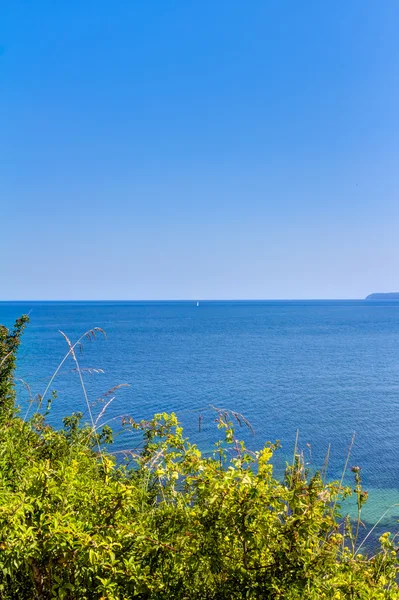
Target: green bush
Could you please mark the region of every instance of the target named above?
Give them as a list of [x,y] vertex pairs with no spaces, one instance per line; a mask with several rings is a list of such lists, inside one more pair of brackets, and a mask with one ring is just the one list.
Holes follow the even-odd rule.
[[[229,412],[217,412],[218,427],[225,433],[211,456],[205,456],[186,439],[175,414],[159,414],[149,421],[126,420],[124,426],[142,435],[142,447],[120,464],[103,446],[110,438],[110,429],[95,430],[92,425],[82,424],[80,413],[65,418],[63,430],[54,430],[39,413],[25,423],[10,406],[14,396],[12,378],[16,350],[25,321],[20,321],[13,333],[0,329],[1,402],[7,409],[0,423],[0,599],[160,599],[220,600],[229,599],[391,599],[398,598],[396,553],[389,534],[382,535],[378,552],[369,558],[356,552],[352,530],[347,520],[344,529],[339,502],[350,492],[338,482],[325,482],[320,474],[308,475],[299,454],[287,469],[284,481],[275,480],[270,461],[276,446],[268,443],[260,452],[252,453],[236,441]],[[360,478],[357,471],[355,494],[363,500]]]

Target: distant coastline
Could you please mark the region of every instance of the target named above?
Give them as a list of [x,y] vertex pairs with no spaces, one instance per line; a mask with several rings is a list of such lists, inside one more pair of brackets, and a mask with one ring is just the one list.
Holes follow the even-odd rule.
[[395,299],[399,300],[399,292],[391,292],[389,293],[373,293],[369,295],[364,299],[368,300],[395,300]]

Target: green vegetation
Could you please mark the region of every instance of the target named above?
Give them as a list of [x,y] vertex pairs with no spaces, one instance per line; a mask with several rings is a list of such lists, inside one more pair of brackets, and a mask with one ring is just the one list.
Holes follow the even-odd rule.
[[[342,487],[341,482],[325,482],[322,473],[308,474],[299,453],[295,453],[293,463],[287,467],[285,479],[281,482],[274,478],[270,461],[276,446],[268,444],[259,453],[252,453],[236,440],[233,427],[234,413],[217,411],[217,422],[224,439],[215,445],[213,456],[205,456],[185,438],[175,415],[161,414],[146,422],[125,421],[124,425],[142,436],[142,448],[120,464],[104,447],[111,439],[111,430],[83,423],[80,413],[64,418],[64,428],[58,432],[47,424],[45,415],[38,412],[25,423],[14,406],[13,372],[19,339],[27,319],[22,317],[11,332],[0,328],[0,526],[0,599],[165,599],[220,600],[248,598],[277,599],[398,599],[396,552],[389,534],[382,535],[378,552],[369,558],[356,551],[356,524],[340,516],[340,501],[352,491]],[[359,517],[366,495],[361,486],[360,472],[357,466],[354,470]]]

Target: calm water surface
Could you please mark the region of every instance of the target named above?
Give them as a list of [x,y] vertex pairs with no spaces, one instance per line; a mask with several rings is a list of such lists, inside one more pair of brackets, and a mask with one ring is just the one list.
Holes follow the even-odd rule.
[[[68,348],[58,330],[64,331],[73,342],[90,327],[99,326],[107,332],[107,338],[84,343],[84,352],[78,355],[83,369],[103,369],[104,373],[84,373],[88,391],[92,402],[117,383],[127,383],[131,386],[119,389],[103,420],[107,420],[128,413],[137,419],[151,416],[154,412],[173,411],[178,413],[188,433],[207,452],[218,437],[209,404],[242,412],[254,426],[255,436],[244,430],[239,432],[252,448],[260,448],[266,440],[281,439],[282,447],[276,459],[276,469],[281,472],[286,459],[291,456],[297,428],[301,446],[310,462],[320,466],[331,443],[330,476],[337,477],[341,473],[353,433],[357,435],[349,465],[362,465],[364,482],[372,497],[364,512],[367,523],[375,522],[387,507],[399,501],[399,301],[269,301],[264,302],[201,302],[198,308],[195,302],[30,302],[0,303],[0,323],[10,326],[17,316],[30,311],[31,323],[25,335],[19,358],[18,375],[30,384],[33,394],[41,393]],[[50,417],[58,425],[63,416],[77,410],[85,411],[84,400],[73,362],[69,358],[51,388],[59,392]],[[116,439],[116,449],[128,448],[136,442],[125,433]],[[392,509],[383,521],[397,530],[398,509]],[[19,403],[26,406],[27,393],[23,385],[18,385]],[[198,414],[203,414],[202,431],[198,431]],[[93,410],[97,415],[101,408],[98,404]],[[117,426],[121,419],[112,422]]]

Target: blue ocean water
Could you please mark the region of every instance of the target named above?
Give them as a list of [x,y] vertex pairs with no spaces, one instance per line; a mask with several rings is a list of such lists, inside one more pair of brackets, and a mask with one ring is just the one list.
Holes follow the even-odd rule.
[[[194,302],[0,302],[0,322],[10,327],[17,316],[28,311],[31,319],[19,355],[18,376],[30,385],[32,394],[43,393],[48,381],[68,349],[60,329],[74,342],[87,330],[96,326],[103,328],[108,337],[84,342],[84,351],[78,354],[90,400],[94,401],[112,387],[125,382],[131,386],[119,388],[102,418],[118,429],[122,415],[129,414],[137,419],[150,417],[155,412],[176,411],[190,436],[207,452],[218,437],[210,405],[239,411],[252,423],[255,435],[245,428],[237,432],[253,449],[260,448],[266,440],[281,440],[282,446],[275,459],[278,474],[292,455],[296,433],[310,468],[321,466],[330,444],[329,476],[340,477],[354,431],[356,435],[349,465],[361,465],[364,484],[371,498],[364,512],[365,525],[374,523],[389,506],[399,502],[399,301],[306,301],[200,302],[198,308]],[[51,386],[59,392],[50,416],[54,424],[59,425],[63,416],[77,410],[86,411],[85,402],[73,361],[69,357]],[[393,506],[382,522],[396,532],[399,510]],[[116,450],[128,449],[138,441],[122,433],[115,441]],[[18,384],[18,398],[24,412],[28,399],[27,388]],[[92,407],[96,417],[101,411],[103,404]],[[198,426],[200,413],[203,417],[201,431]]]

